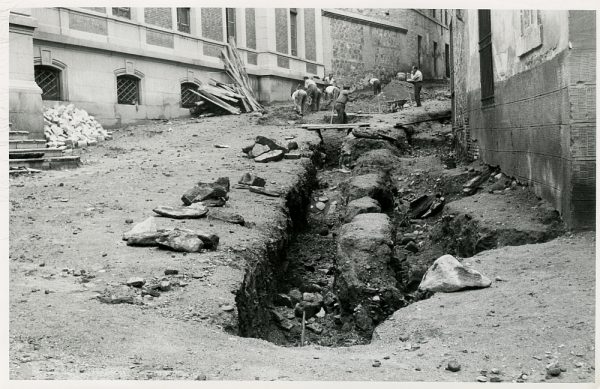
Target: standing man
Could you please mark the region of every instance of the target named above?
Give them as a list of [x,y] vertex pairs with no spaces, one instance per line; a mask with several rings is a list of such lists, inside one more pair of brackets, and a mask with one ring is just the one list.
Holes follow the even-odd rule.
[[369,82],[373,87],[373,89],[374,95],[378,95],[381,91],[381,83],[379,79],[375,78],[371,78],[369,81]]
[[411,78],[407,81],[411,83],[413,83],[414,91],[414,97],[418,108],[419,107],[421,106],[420,96],[420,93],[422,88],[422,84],[423,78],[421,71],[416,67],[418,66],[413,66],[411,73]]
[[299,85],[298,85],[297,89],[292,94],[292,99],[294,102],[294,107],[297,113],[303,116],[304,113],[307,100],[307,94],[305,90]]
[[330,74],[328,76],[324,78],[324,83],[330,85],[335,85],[335,80],[332,73],[328,73]]
[[348,86],[344,86],[342,91],[340,91],[334,107],[337,115],[337,124],[347,124],[347,116],[345,112],[345,107],[347,102],[351,100],[349,95],[354,91],[350,91]]

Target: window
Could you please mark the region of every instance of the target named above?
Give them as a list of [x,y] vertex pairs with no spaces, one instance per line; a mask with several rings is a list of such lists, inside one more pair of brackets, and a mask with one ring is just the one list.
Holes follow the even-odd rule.
[[542,46],[541,21],[539,11],[535,10],[520,10],[521,28],[521,36],[517,43],[517,55],[520,57]]
[[181,106],[184,108],[190,108],[195,107],[197,101],[199,101],[199,96],[190,90],[197,91],[198,87],[196,84],[190,82],[186,82],[181,84]]
[[131,8],[125,8],[121,7],[119,8],[112,8],[112,14],[115,16],[131,19]]
[[447,25],[448,25],[448,11],[446,10],[444,10],[444,24]]
[[524,35],[527,29],[532,26],[536,26],[538,23],[538,11],[534,10],[521,10],[521,35]]
[[34,67],[35,81],[42,90],[42,100],[61,100],[60,75],[60,70],[48,66],[38,65]]
[[227,39],[229,42],[229,38],[233,38],[235,41],[236,35],[236,30],[235,13],[235,9],[233,8],[226,8],[226,21],[227,35]]
[[297,9],[295,8],[290,8],[290,17],[291,39],[291,55],[296,56],[298,55],[297,50],[298,43],[297,32]]
[[422,36],[418,35],[417,50],[417,65],[420,70],[421,68],[421,54],[422,40]]
[[434,77],[437,77],[437,64],[438,48],[438,44],[437,42],[433,42],[433,61]]
[[450,46],[447,44],[445,44],[445,74],[448,79],[450,76]]
[[190,8],[177,8],[177,30],[182,32],[189,33],[190,33]]
[[434,8],[432,11],[431,9],[431,14],[434,19],[436,18],[436,11]]
[[490,10],[478,10],[479,41],[480,68],[481,82],[481,99],[484,104],[493,102],[494,93],[493,74],[492,39],[491,41],[491,14]]
[[140,81],[137,77],[129,75],[122,75],[117,77],[117,90],[118,104],[127,104],[131,105],[140,104],[140,86],[139,88]]

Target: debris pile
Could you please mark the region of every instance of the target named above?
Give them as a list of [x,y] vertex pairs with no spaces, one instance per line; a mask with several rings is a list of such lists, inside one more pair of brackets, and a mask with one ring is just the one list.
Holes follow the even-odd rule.
[[274,162],[284,159],[300,159],[302,154],[289,152],[298,149],[298,145],[297,142],[293,141],[288,142],[287,146],[282,146],[273,140],[263,136],[257,136],[254,142],[242,148],[242,150],[249,158],[253,158],[255,162],[261,163]]
[[192,114],[196,116],[216,114],[239,114],[243,112],[261,112],[265,110],[258,102],[255,97],[246,71],[233,40],[230,40],[230,43],[223,49],[221,54],[226,73],[233,80],[233,84],[227,84],[211,79],[211,85],[200,85],[197,91],[189,90],[200,97],[200,101],[196,102],[196,107],[192,108]]
[[51,108],[49,107],[44,109],[44,131],[47,142],[47,147],[54,148],[70,148],[85,147],[89,145],[94,145],[98,142],[111,139],[112,135],[101,126],[95,119],[82,109],[75,108],[73,104],[67,105],[57,105]]

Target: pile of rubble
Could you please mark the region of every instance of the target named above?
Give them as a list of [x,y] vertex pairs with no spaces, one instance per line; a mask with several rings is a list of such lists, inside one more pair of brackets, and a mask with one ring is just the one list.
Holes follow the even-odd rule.
[[82,109],[75,108],[73,104],[67,105],[57,105],[51,108],[47,107],[44,111],[44,132],[47,142],[47,147],[52,148],[79,148],[94,145],[105,140],[112,139],[112,135],[101,126],[95,119]]

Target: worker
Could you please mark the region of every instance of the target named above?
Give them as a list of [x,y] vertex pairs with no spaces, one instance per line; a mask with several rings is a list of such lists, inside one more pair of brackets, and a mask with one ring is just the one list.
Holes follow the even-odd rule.
[[305,83],[304,84],[304,89],[307,90],[310,85],[315,85],[316,87],[316,83],[313,77],[313,79],[312,79],[307,76],[305,76],[304,79]]
[[302,85],[298,85],[297,89],[292,93],[292,99],[294,102],[294,108],[296,112],[302,116],[304,114],[306,106],[307,100],[307,92],[300,86]]
[[373,89],[374,95],[378,95],[381,91],[381,83],[379,79],[375,78],[371,78],[369,81],[369,82],[373,87]]
[[310,101],[311,111],[315,112],[320,110],[320,108],[321,92],[314,81],[315,80],[310,80],[311,82],[306,89],[308,97],[309,97]]
[[344,86],[342,91],[340,91],[334,107],[337,115],[337,124],[347,124],[347,116],[345,112],[345,107],[348,101],[352,101],[350,95],[354,90],[350,90],[349,86]]
[[418,68],[417,66],[413,66],[412,69],[411,74],[411,78],[407,80],[409,82],[413,84],[414,90],[414,96],[416,103],[416,107],[421,107],[420,92],[421,92],[423,77],[421,72]]
[[[326,77],[323,79],[324,83],[330,85],[334,85],[335,87],[335,80],[332,73],[331,73]],[[339,91],[339,88],[338,89]]]
[[338,98],[340,92],[339,88],[333,85],[330,85],[325,88],[325,99],[327,102],[326,107],[327,107]]

